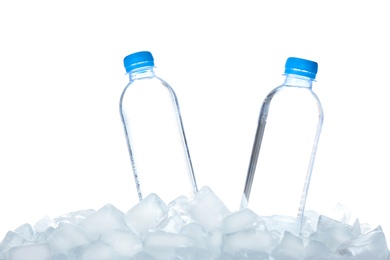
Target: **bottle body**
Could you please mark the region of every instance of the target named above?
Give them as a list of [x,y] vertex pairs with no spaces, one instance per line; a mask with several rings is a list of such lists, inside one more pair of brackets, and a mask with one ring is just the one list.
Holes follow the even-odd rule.
[[182,121],[178,101],[173,89],[163,80],[155,76],[152,66],[139,68],[129,72],[130,82],[123,91],[120,101],[120,112],[127,142],[139,199],[141,200],[151,193],[155,193],[168,203],[182,195],[192,197],[197,192],[197,188]]
[[261,108],[255,140],[253,146],[241,207],[249,207],[262,216],[278,215],[297,217],[301,222],[303,214],[315,157],[323,121],[323,111],[321,103],[317,96],[312,90],[312,79],[303,76],[287,74],[284,84],[271,91],[264,100]]

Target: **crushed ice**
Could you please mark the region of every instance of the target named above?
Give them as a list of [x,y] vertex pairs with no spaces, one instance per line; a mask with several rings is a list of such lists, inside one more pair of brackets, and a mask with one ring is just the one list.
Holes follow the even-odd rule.
[[390,259],[389,251],[384,233],[380,226],[372,229],[360,224],[357,219],[353,225],[347,224],[346,219],[337,220],[314,212],[307,212],[301,231],[297,229],[298,224],[295,219],[284,216],[260,216],[248,208],[233,212],[228,209],[209,187],[203,187],[192,200],[182,196],[167,205],[155,194],[151,194],[126,212],[122,212],[109,203],[98,210],[80,210],[53,219],[45,217],[34,225],[24,224],[12,231],[8,232],[0,244],[0,260],[155,260],[159,259],[180,260],[223,260],[250,259],[256,260],[299,259],[315,260],[330,259],[334,260],[351,259],[373,260],[378,259]]

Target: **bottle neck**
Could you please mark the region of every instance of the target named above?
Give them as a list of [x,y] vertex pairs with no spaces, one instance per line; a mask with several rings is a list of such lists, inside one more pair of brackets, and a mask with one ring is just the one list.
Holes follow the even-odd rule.
[[301,76],[293,74],[285,74],[285,80],[283,85],[287,86],[291,86],[298,87],[307,88],[311,89],[312,88],[312,84],[315,80],[308,77]]
[[153,68],[153,66],[147,66],[143,67],[132,70],[128,73],[130,81],[133,81],[137,79],[147,78],[154,77],[155,75]]

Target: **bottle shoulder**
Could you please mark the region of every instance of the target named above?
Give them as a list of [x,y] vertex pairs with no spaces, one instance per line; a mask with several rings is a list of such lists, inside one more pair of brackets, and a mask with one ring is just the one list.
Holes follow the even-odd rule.
[[133,85],[131,86],[146,85],[161,85],[172,88],[171,87],[168,82],[159,77],[154,75],[155,76],[151,76],[134,79],[129,81],[130,82],[126,85],[128,86]]
[[129,82],[125,87],[122,92],[121,99],[132,100],[139,98],[143,99],[149,97],[149,98],[154,97],[162,99],[167,96],[171,99],[176,99],[176,95],[174,91],[167,82],[156,76],[151,77],[147,77],[134,80]]
[[300,107],[308,109],[315,107],[317,111],[321,114],[323,114],[323,110],[321,102],[319,98],[316,94],[311,88],[290,86],[286,85],[280,85],[272,90],[266,97],[263,101],[262,110],[267,111],[273,107],[283,107],[286,109],[293,109],[298,103]]
[[269,92],[266,98],[266,100],[268,100],[272,99],[277,96],[289,98],[296,98],[300,96],[302,97],[313,98],[319,101],[319,99],[315,92],[312,89],[312,88],[296,86],[284,85],[280,85]]

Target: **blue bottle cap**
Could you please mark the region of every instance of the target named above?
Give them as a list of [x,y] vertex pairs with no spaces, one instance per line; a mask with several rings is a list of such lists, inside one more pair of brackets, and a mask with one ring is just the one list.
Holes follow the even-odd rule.
[[293,74],[308,77],[314,80],[316,76],[318,70],[318,66],[317,62],[312,61],[304,59],[293,57],[289,57],[286,62],[285,67],[285,74]]
[[151,53],[147,51],[141,51],[129,55],[124,58],[124,65],[126,72],[127,73],[137,68],[148,66],[154,66],[154,59]]

